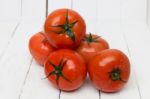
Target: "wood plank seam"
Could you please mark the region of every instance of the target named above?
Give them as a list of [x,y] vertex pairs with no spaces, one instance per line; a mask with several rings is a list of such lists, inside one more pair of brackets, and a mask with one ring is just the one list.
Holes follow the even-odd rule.
[[99,99],[101,99],[101,93],[99,89]]
[[46,0],[46,10],[45,14],[46,12],[45,16],[47,19],[48,13],[48,5],[49,1],[47,0]]
[[[131,67],[133,63],[132,62],[131,51],[130,50],[127,39],[124,32],[121,30],[123,30],[122,28],[122,24],[123,22],[122,21],[123,17],[122,19],[123,14],[122,16],[122,9],[123,11],[122,7],[123,5],[122,0],[120,0],[120,29],[121,27],[120,31],[122,34],[123,38],[125,42],[125,45],[127,49],[127,51],[129,55],[129,59],[131,59],[130,61],[131,63]],[[133,74],[135,78],[135,82],[138,90],[139,96],[140,99],[142,99],[140,90],[139,85],[137,80],[136,75],[134,68],[133,69]]]
[[21,22],[18,22],[13,31],[11,34],[11,35],[6,45],[6,46],[2,52],[0,56],[0,61],[1,59],[4,55],[5,55],[6,51],[8,48],[8,47],[10,44],[16,32],[16,31],[18,28]]
[[21,99],[21,96],[23,92],[24,87],[26,83],[26,81],[28,77],[32,63],[33,63],[33,56],[32,58],[29,65],[25,78],[21,87],[20,92],[18,98],[19,99]]
[[59,90],[59,99],[61,99],[61,90]]
[[16,32],[16,31],[20,25],[21,24],[22,16],[22,9],[23,3],[22,5],[23,1],[24,0],[21,0],[21,4],[20,2],[21,7],[20,18],[19,22],[17,23],[9,39],[4,50],[3,50],[1,55],[0,56],[0,61],[1,59],[4,55],[5,55],[6,51],[12,40]]
[[21,22],[20,20],[14,29],[9,39],[8,43],[10,43],[16,32],[16,31],[18,28]]
[[21,0],[21,6],[20,17],[22,18],[23,6],[23,0]]
[[[124,32],[122,32],[124,41],[125,41],[126,46],[129,56],[131,60],[130,59],[131,67],[133,63],[132,62],[132,57],[131,52],[129,47],[128,42],[127,40]],[[136,75],[134,68],[135,67],[132,67],[134,74],[133,72],[134,75],[136,84],[138,91],[140,99],[142,99],[142,97],[139,84],[138,83]]]

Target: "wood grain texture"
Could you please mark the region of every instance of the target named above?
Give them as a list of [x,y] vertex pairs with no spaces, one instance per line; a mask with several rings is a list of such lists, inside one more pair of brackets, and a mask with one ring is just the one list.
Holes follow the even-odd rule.
[[31,69],[30,70],[25,84],[23,89],[22,94],[20,99],[41,99],[45,98],[43,99],[49,98],[54,99],[58,99],[59,94],[59,90],[53,87],[53,85],[51,85],[47,79],[42,79],[45,78],[44,69],[43,67],[38,64],[34,61],[33,62],[31,66]]
[[[17,30],[13,38],[6,51],[6,54],[1,58],[0,67],[1,65],[0,76],[0,93],[3,93],[0,96],[3,99],[17,99],[19,96],[24,80],[27,72],[31,63],[31,57],[28,51],[28,39],[31,35],[30,31],[28,31],[29,32],[25,34],[24,31],[25,31],[24,29],[28,30],[25,28],[27,27],[20,26]],[[30,27],[31,30],[35,29],[31,27]]]
[[[24,85],[28,76],[28,72],[29,72],[32,61],[32,58],[28,50],[28,41],[31,36],[38,31],[41,31],[42,27],[42,25],[41,18],[44,17],[44,13],[42,17],[42,15],[39,11],[39,14],[37,10],[36,13],[35,10],[35,9],[39,9],[40,12],[41,6],[38,4],[42,4],[40,3],[32,2],[35,6],[33,7],[35,7],[32,11],[32,6],[28,6],[31,2],[26,3],[28,2],[26,1],[23,6],[25,10],[22,10],[24,11],[19,13],[23,13],[21,23],[18,24],[17,27],[14,25],[16,28],[10,32],[12,32],[12,35],[8,35],[11,34],[6,32],[11,30],[11,28],[9,28],[10,23],[7,24],[9,24],[7,28],[3,28],[7,30],[8,31],[3,31],[3,29],[0,29],[1,30],[8,34],[1,35],[5,38],[11,39],[7,42],[9,43],[7,47],[6,49],[5,47],[5,54],[1,57],[0,62],[0,98],[3,99],[18,99],[22,98],[23,91]],[[36,16],[36,15],[41,17],[38,17],[39,21],[37,20],[29,20]],[[35,12],[33,15],[32,13],[32,17],[28,16],[27,12]],[[30,11],[28,10],[25,9],[30,9]],[[25,16],[26,14],[27,18]],[[6,37],[4,36],[7,35]],[[43,10],[42,12],[44,12]]]
[[149,68],[148,70],[149,66],[149,59],[150,51],[149,53],[150,48],[149,43],[150,41],[149,36],[150,32],[148,26],[146,24],[138,23],[123,23],[125,24],[121,24],[123,25],[123,29],[125,36],[127,42],[129,46],[129,50],[130,52],[131,58],[133,65],[134,70],[135,70],[137,82],[141,98],[142,99],[146,99],[150,98],[150,94],[147,92],[149,92],[150,84],[149,86],[150,80],[148,76],[149,74],[150,76]]
[[0,37],[0,46],[1,44],[0,49],[0,60],[1,58],[5,53],[5,51],[10,43],[12,39],[19,24],[19,21],[18,23],[16,22],[13,23],[0,23],[0,27],[1,27],[0,31],[0,35],[3,35],[1,36]]

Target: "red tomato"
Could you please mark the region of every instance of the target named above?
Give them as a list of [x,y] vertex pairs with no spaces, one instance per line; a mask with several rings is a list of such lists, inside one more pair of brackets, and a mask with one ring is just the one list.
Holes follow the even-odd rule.
[[96,87],[98,89],[105,92],[115,92],[120,90],[127,82],[129,78],[130,72],[130,64],[128,59],[126,55],[122,52],[118,50],[114,49],[108,49],[103,51],[98,55],[93,58],[89,63],[88,66],[88,70],[90,78],[92,82]]
[[84,21],[82,17],[76,12],[70,9],[60,9],[56,10],[49,15],[46,20],[45,23],[44,27],[46,35],[50,43],[57,48],[76,48],[78,46],[85,35],[86,31],[86,26]]
[[30,52],[33,57],[39,64],[44,65],[44,63],[50,53],[54,51],[54,49],[48,42],[46,38],[42,32],[38,32],[40,33],[37,33],[30,38],[29,44],[29,48]]
[[49,55],[48,59],[45,64],[45,73],[48,79],[53,85],[62,90],[67,91],[71,91],[76,89],[80,87],[83,83],[86,77],[87,72],[87,68],[86,68],[84,60],[79,54],[74,51],[65,49],[60,49],[62,50],[58,50],[50,54],[50,57]]
[[103,50],[110,48],[109,47],[108,43],[103,39],[100,37],[96,35],[92,35],[91,33],[87,35],[86,36],[83,40],[80,45],[77,49],[77,51],[80,55],[84,56],[83,57],[87,62],[91,60],[93,56],[97,55],[99,53]]

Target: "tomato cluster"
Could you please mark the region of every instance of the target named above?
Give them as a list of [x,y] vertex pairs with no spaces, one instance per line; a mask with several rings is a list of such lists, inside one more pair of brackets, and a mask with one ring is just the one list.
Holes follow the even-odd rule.
[[109,49],[109,45],[106,40],[99,36],[92,33],[86,34],[86,25],[84,19],[76,12],[70,9],[59,9],[52,12],[47,18],[44,25],[44,32],[37,33],[30,38],[29,45],[29,49],[31,54],[36,61],[44,67],[46,77],[53,85],[59,89],[66,91],[72,91],[79,88],[84,82],[86,78],[87,72],[91,81],[96,88],[104,92],[114,92],[118,91],[123,88],[128,81],[130,74],[130,63],[127,56],[119,50],[115,49]]

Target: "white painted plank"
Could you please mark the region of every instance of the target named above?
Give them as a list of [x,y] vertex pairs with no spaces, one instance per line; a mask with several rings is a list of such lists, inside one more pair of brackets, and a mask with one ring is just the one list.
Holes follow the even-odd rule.
[[[112,41],[113,37],[114,36],[109,36],[109,31],[108,32],[107,34],[107,24],[108,25],[110,24],[108,23],[113,24],[114,22],[114,27],[119,29],[117,29],[119,32],[120,28],[121,27],[118,27],[120,20],[120,11],[121,13],[120,4],[120,0],[99,0],[98,3],[98,13],[97,11],[98,15],[98,22],[97,20],[98,27],[100,34],[98,35],[103,36],[101,35],[105,34],[107,35],[103,37],[105,38],[106,36],[108,39],[108,40]],[[110,27],[111,28],[110,31],[111,32],[112,32],[116,29],[113,30],[113,26],[112,28]],[[115,47],[118,45],[116,44],[111,45]],[[108,29],[109,30],[109,27]]]
[[121,6],[121,15],[122,19],[129,22],[133,21],[134,22],[138,22],[136,21],[146,23],[147,19],[147,1],[150,1],[148,0],[120,0]]
[[92,86],[90,79],[89,81],[89,77],[87,77],[87,79],[85,81],[84,85],[80,88],[79,89],[72,92],[61,92],[60,99],[99,99],[99,95],[100,95],[98,90],[95,89],[93,85]]
[[44,99],[48,98],[53,99],[58,99],[59,95],[59,90],[53,87],[53,85],[51,85],[47,79],[42,79],[45,78],[44,69],[43,67],[38,64],[34,61],[33,62],[31,66],[31,69],[30,69],[28,77],[24,86],[23,89],[22,93],[23,93],[20,98],[21,99]]
[[1,34],[0,39],[0,57],[2,57],[5,52],[5,50],[10,42],[13,36],[15,31],[18,26],[18,25],[17,21],[16,23],[0,23],[0,36]]
[[46,0],[23,0],[22,9],[22,21],[25,23],[30,22],[31,24],[34,23],[39,23],[40,22],[41,23],[42,22],[41,26],[43,24],[45,17],[45,13],[46,13],[45,9],[46,7],[45,6]]
[[[97,32],[97,26],[99,25],[96,25],[97,21],[97,0],[74,0],[73,2],[72,9],[76,11],[81,14],[82,17],[84,18],[87,25],[87,31],[93,32]],[[87,77],[87,80],[86,80],[84,85],[79,89],[73,92],[69,93],[65,92],[61,92],[61,94],[60,99],[99,99],[99,91],[94,88],[91,83],[89,79],[89,77]],[[91,6],[92,3],[95,6]]]
[[99,18],[100,18],[104,21],[120,20],[120,17],[124,20],[129,22],[132,21],[146,22],[147,12],[147,0],[99,0],[98,3],[99,1],[98,5],[99,9],[98,9],[100,13],[99,14]]
[[0,17],[0,22],[15,22],[19,20],[21,15],[20,16],[21,8],[21,0],[0,0],[0,14],[1,12]]
[[112,94],[109,94],[101,92],[101,99],[126,99],[128,95],[128,98],[131,99],[140,99],[140,96],[137,83],[136,80],[136,79],[133,66],[132,61],[130,58],[126,44],[126,43],[123,37],[122,30],[121,25],[120,27],[120,22],[105,22],[104,24],[103,22],[103,26],[99,29],[99,35],[100,35],[104,38],[109,42],[111,48],[115,48],[120,50],[124,52],[129,58],[131,63],[131,73],[129,81],[127,84],[120,92]]
[[3,56],[0,61],[0,94],[1,92],[0,98],[3,99],[15,99],[19,98],[19,96],[22,86],[23,83],[28,70],[31,62],[31,57],[28,50],[28,40],[31,35],[36,32],[39,27],[37,24],[21,24],[18,28],[7,49],[6,48],[6,52]]
[[100,21],[110,21],[117,20],[115,21],[120,20],[120,7],[121,9],[120,5],[120,1],[122,0],[98,0],[98,10],[99,14],[98,12],[98,18],[102,20]]
[[57,9],[64,8],[71,8],[71,0],[48,0],[48,14],[53,11]]
[[[32,62],[32,58],[28,50],[28,42],[30,37],[35,33],[42,30],[43,28],[43,18],[45,18],[45,12],[40,10],[43,9],[45,10],[43,5],[41,5],[43,0],[39,1],[30,2],[30,0],[26,0],[23,5],[23,14],[22,21],[15,33],[8,46],[2,58],[1,56],[0,63],[0,99],[20,99],[23,93],[23,87],[25,83],[28,73],[29,69],[30,71],[30,66]],[[33,17],[36,17],[37,15],[37,20],[36,18],[34,19]],[[29,5],[34,5],[34,9],[32,6]],[[30,17],[30,13],[32,12],[32,14]],[[43,12],[44,12],[44,14],[40,13]],[[28,92],[27,94],[29,94]],[[36,3],[37,2],[39,3]],[[34,20],[31,20],[32,19]]]
[[135,69],[136,76],[138,83],[141,96],[141,99],[149,99],[150,97],[149,91],[150,85],[150,78],[147,76],[150,75],[149,69],[150,69],[149,67],[150,63],[149,61],[150,51],[149,41],[150,42],[149,36],[150,38],[150,33],[149,29],[146,24],[138,23],[124,23],[123,25],[122,23],[123,29],[123,31],[125,35],[126,39],[128,43],[131,56],[132,61],[134,66],[134,71]]
[[148,25],[150,29],[150,0],[147,0],[147,20],[146,20],[148,24]]
[[98,10],[98,5],[99,7],[98,2],[98,0],[73,0],[73,2],[72,6],[75,11],[76,11],[82,16],[86,23],[87,29],[87,33],[90,32],[96,33],[98,31],[97,28],[98,30],[98,25],[96,24],[98,20],[98,12],[97,14]]

